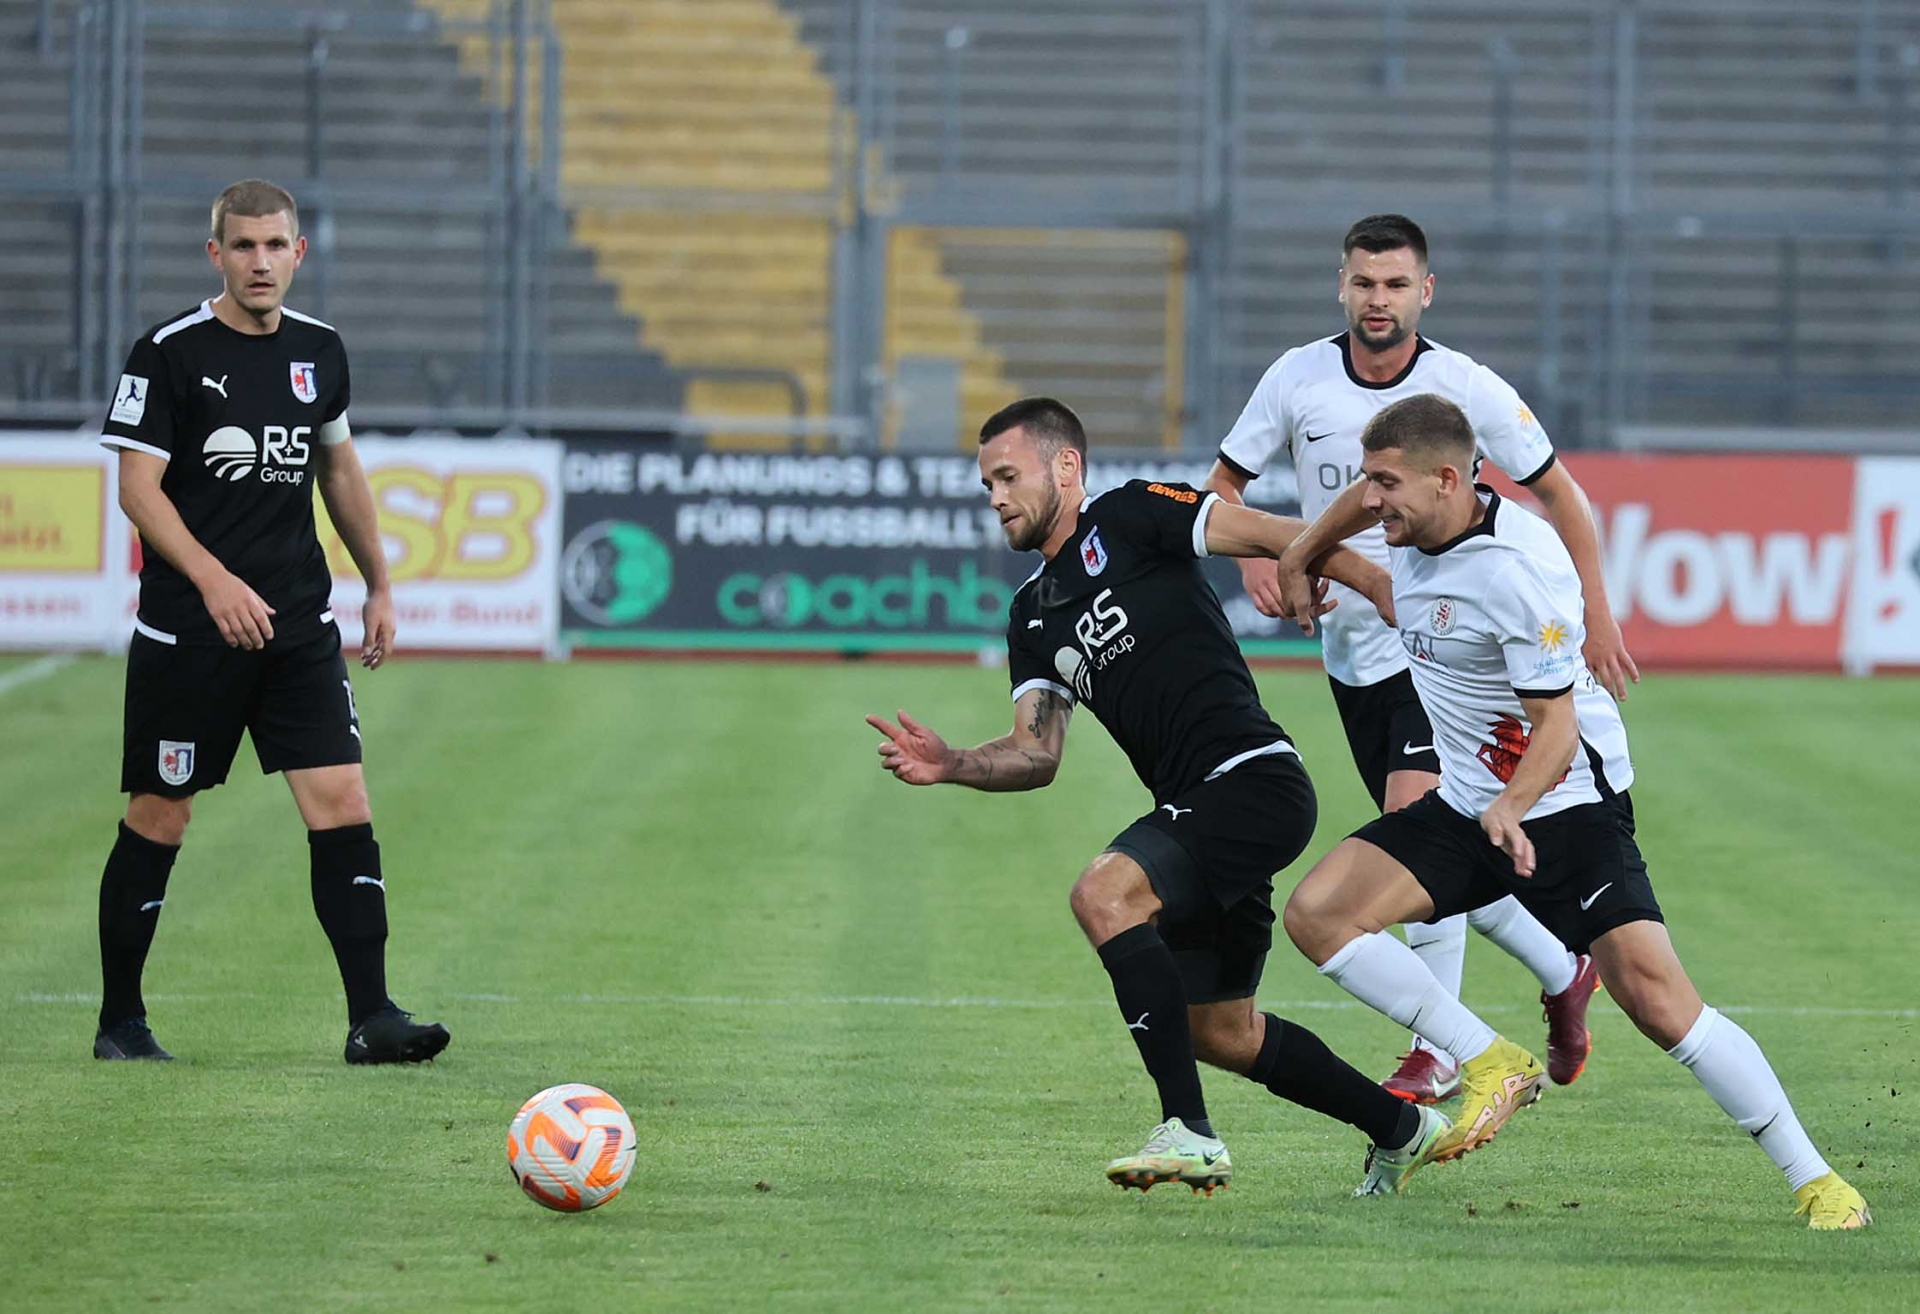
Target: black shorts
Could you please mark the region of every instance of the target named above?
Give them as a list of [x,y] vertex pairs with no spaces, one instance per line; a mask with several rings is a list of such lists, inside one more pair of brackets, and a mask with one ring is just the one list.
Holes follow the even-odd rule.
[[1410,671],[1403,671],[1373,685],[1351,686],[1328,677],[1355,765],[1378,809],[1385,807],[1387,776],[1395,771],[1408,770],[1439,774],[1441,769],[1430,721],[1420,703]]
[[1293,753],[1278,753],[1252,759],[1194,786],[1133,823],[1108,846],[1108,851],[1123,853],[1142,865],[1163,906],[1157,925],[1179,964],[1189,1004],[1203,1004],[1253,996],[1273,939],[1272,877],[1296,860],[1311,840],[1317,819],[1317,800],[1305,769]]
[[121,791],[182,798],[225,782],[244,730],[250,734],[263,773],[362,762],[359,728],[338,629],[330,623],[322,633],[300,643],[254,651],[213,645],[166,644],[136,632],[128,652]]
[[1635,835],[1632,801],[1624,792],[1605,802],[1580,805],[1523,824],[1536,850],[1536,875],[1523,879],[1516,875],[1507,854],[1491,845],[1476,818],[1465,816],[1443,801],[1435,790],[1398,812],[1385,814],[1357,830],[1352,837],[1374,844],[1408,868],[1435,902],[1430,922],[1478,908],[1511,893],[1572,952],[1583,953],[1605,932],[1638,920],[1663,921]]

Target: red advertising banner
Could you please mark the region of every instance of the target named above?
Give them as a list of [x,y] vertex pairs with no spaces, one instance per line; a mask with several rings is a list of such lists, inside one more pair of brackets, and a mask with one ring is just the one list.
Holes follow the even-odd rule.
[[1610,601],[1636,661],[1650,667],[1833,668],[1841,665],[1853,589],[1856,459],[1848,457],[1573,453],[1565,462],[1594,504]]

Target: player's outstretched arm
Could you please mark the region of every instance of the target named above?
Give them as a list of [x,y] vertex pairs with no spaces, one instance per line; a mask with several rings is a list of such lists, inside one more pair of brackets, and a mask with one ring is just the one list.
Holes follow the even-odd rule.
[[377,668],[391,649],[395,634],[394,606],[378,524],[377,508],[367,477],[349,436],[319,444],[319,486],[327,512],[367,586],[367,597],[363,612],[362,665],[369,669]]
[[866,722],[887,737],[877,748],[882,766],[905,783],[916,785],[954,783],[989,792],[1014,792],[1044,787],[1052,781],[1059,767],[1071,706],[1070,701],[1049,689],[1039,688],[1026,692],[1015,705],[1016,721],[1010,734],[969,749],[953,749],[936,733],[900,710],[898,727],[877,715],[867,715]]
[[1520,821],[1541,797],[1564,777],[1580,744],[1574,700],[1570,689],[1556,697],[1521,696],[1522,706],[1532,730],[1519,764],[1507,786],[1482,815],[1481,824],[1491,843],[1509,854],[1518,876],[1530,878],[1535,870],[1535,850]]
[[[1209,554],[1237,557],[1275,559],[1282,557],[1309,527],[1299,518],[1274,515],[1223,501],[1207,515],[1206,541]],[[1312,574],[1347,585],[1370,600],[1391,625],[1394,619],[1390,573],[1353,550],[1338,544],[1319,554],[1312,567]],[[1316,588],[1308,578],[1306,600],[1283,611],[1308,634],[1313,633],[1313,620],[1338,604],[1324,599],[1324,590]]]
[[[1245,591],[1261,614],[1274,618],[1285,617],[1284,600],[1279,585],[1277,560],[1262,556],[1248,556],[1237,559]],[[1244,492],[1250,481],[1246,475],[1217,459],[1207,477],[1207,488],[1218,495],[1223,504],[1244,505]]]
[[1347,539],[1379,522],[1363,505],[1366,480],[1357,480],[1345,490],[1296,538],[1279,560],[1277,570],[1279,585],[1290,615],[1307,605],[1312,593],[1311,575],[1327,573],[1320,559]]
[[1625,646],[1621,630],[1612,612],[1606,590],[1596,525],[1589,500],[1564,463],[1556,462],[1527,487],[1538,499],[1573,560],[1581,581],[1587,637],[1582,653],[1594,677],[1620,701],[1626,700],[1629,682],[1638,683],[1641,675]]
[[195,585],[225,642],[234,647],[258,650],[274,637],[270,618],[275,610],[225,566],[194,537],[161,485],[167,461],[144,452],[123,449],[119,459],[118,486],[120,506],[140,535],[143,550],[157,552]]

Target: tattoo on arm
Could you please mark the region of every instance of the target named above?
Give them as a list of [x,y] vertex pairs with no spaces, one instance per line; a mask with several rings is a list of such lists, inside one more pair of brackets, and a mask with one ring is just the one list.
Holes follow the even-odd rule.
[[1027,728],[1033,737],[1040,738],[1055,713],[1064,702],[1059,696],[1046,690],[1040,690],[1035,701],[1032,718]]

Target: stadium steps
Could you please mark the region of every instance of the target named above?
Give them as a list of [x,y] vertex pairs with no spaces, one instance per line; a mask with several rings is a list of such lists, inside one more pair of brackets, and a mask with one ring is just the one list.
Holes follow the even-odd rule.
[[[969,39],[958,59],[956,158],[966,197],[1026,194],[1046,204],[1091,188],[1130,207],[1172,209],[1180,205],[1198,131],[1197,102],[1181,90],[1197,73],[1196,51],[1182,43],[1191,23],[1178,6],[1123,0],[1103,4],[1099,24],[1087,23],[1084,6],[1041,0],[1028,4],[955,0],[893,0],[885,81],[895,90],[884,109],[887,164],[911,197],[936,198],[947,184],[948,31],[965,26]],[[1167,309],[1184,299],[1185,247],[1179,234],[1157,229],[1091,229],[1083,219],[1056,228],[925,229],[980,322],[982,341],[1009,361],[1031,390],[1061,397],[1078,410],[1099,442],[1135,447],[1160,445],[1176,438],[1183,396],[1184,330]],[[849,101],[846,37],[850,12],[844,0],[783,0]],[[909,326],[925,313],[912,297],[893,296],[890,322]]]
[[[767,383],[701,376],[710,369],[776,369],[799,381],[809,415],[830,412],[834,228],[827,211],[834,201],[836,143],[852,138],[832,88],[789,17],[771,0],[554,0],[553,17],[567,55],[562,93],[563,185],[576,189],[576,232],[595,249],[601,274],[618,287],[621,306],[645,317],[646,345],[691,374],[685,407],[696,415],[784,415],[791,405],[783,388]],[[912,316],[888,315],[881,365],[890,377],[903,356],[939,355],[961,362],[961,414],[955,442],[971,443],[968,419],[1004,403],[1014,392],[1000,356],[983,344],[979,323],[942,267],[942,251],[924,235],[900,234],[892,244],[887,285],[889,305],[911,298]],[[621,189],[698,196],[697,208],[665,208],[648,197],[622,204]],[[728,446],[780,446],[788,440],[717,434]],[[470,13],[478,0],[430,0],[437,11]],[[596,204],[596,188],[613,198]]]
[[[493,109],[433,17],[405,0],[329,0],[326,10],[370,11],[420,20],[413,31],[343,29],[328,34],[324,169],[328,182],[394,187],[393,203],[353,202],[332,209],[333,250],[312,249],[290,302],[341,327],[352,353],[357,398],[362,406],[494,403],[501,373],[500,258],[487,215],[451,210],[420,214],[419,188],[487,186]],[[228,101],[236,67],[257,84],[294,87],[303,96],[308,52],[297,4],[277,3],[289,18],[284,30],[150,27],[146,37],[141,169],[147,178],[203,178],[205,197],[143,196],[139,219],[142,282],[132,317],[144,326],[218,291],[203,258],[207,202],[224,182],[252,174],[298,184],[308,170],[305,115],[234,116]],[[596,272],[590,251],[561,232],[546,259],[550,406],[679,410],[685,385],[675,371],[639,345],[641,329]],[[56,360],[65,386],[72,386],[73,223],[68,205],[15,201],[0,220],[0,349]],[[41,63],[32,38],[36,0],[0,0],[0,169],[68,167],[67,68]],[[75,0],[57,0],[58,56],[64,62]],[[0,359],[0,396],[15,390],[17,369]],[[317,238],[317,206],[303,196],[308,237]]]

